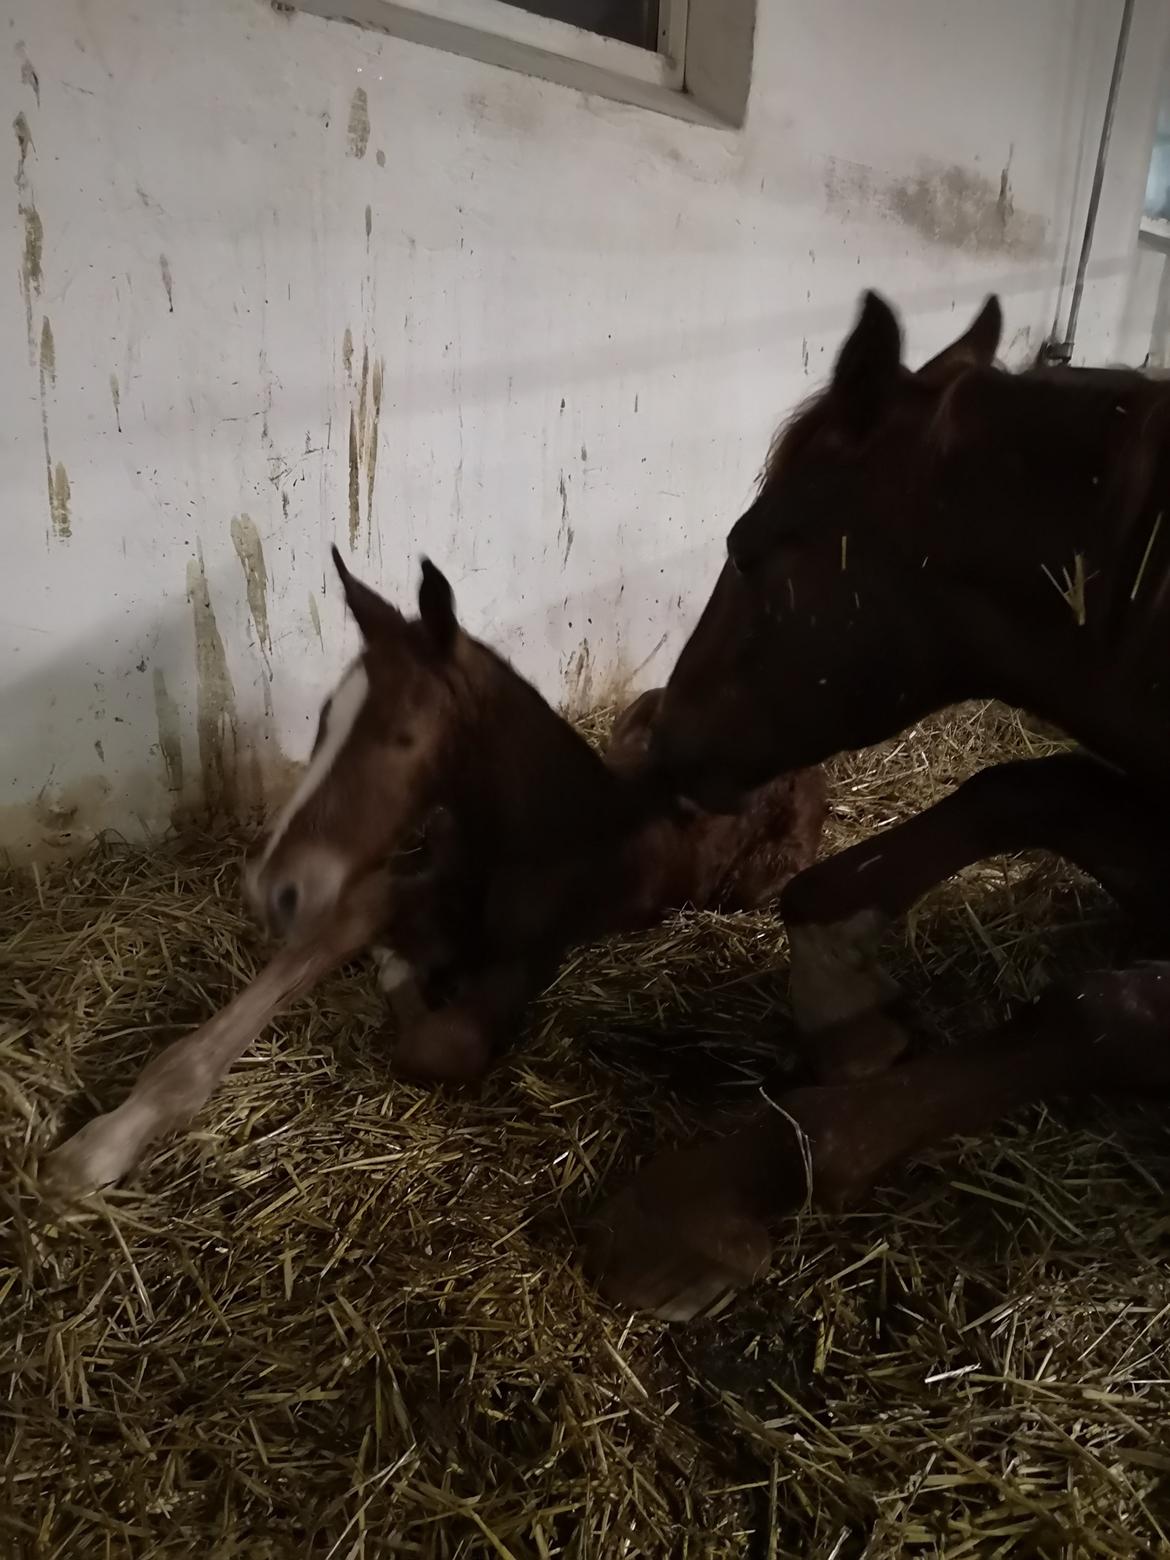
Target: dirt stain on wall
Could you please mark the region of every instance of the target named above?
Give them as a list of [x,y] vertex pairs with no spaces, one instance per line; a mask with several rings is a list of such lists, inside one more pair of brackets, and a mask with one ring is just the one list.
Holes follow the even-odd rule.
[[565,691],[562,707],[569,715],[579,715],[593,707],[594,671],[592,654],[588,639],[584,638],[574,653],[562,665],[562,678]]
[[351,409],[349,427],[349,541],[351,550],[355,549],[360,529],[360,465],[357,426],[355,415]]
[[372,420],[369,437],[366,444],[367,480],[367,535],[372,538],[373,528],[373,507],[378,447],[378,438],[383,389],[384,364],[382,358],[374,362],[371,382]]
[[851,212],[860,206],[904,225],[930,243],[980,254],[1002,254],[1019,258],[1043,256],[1047,246],[1047,220],[1040,214],[1017,210],[1010,184],[1010,158],[995,180],[962,165],[944,164],[931,159],[922,159],[914,177],[892,179],[862,165],[830,160],[825,171],[825,190],[829,207]]
[[25,181],[25,166],[28,152],[34,149],[31,134],[26,117],[23,112],[19,112],[12,123],[18,146],[18,166],[15,178],[18,190]]
[[367,93],[364,88],[358,87],[352,96],[347,129],[347,149],[348,155],[361,160],[366,154],[370,136],[370,124]]
[[42,257],[43,253],[43,226],[38,212],[30,202],[22,201],[19,206],[19,213],[24,226],[24,240],[20,279],[21,289],[25,305],[27,335],[29,341],[30,359],[34,355],[33,318],[34,301],[40,297],[43,283]]
[[55,344],[50,320],[47,316],[42,319],[41,341],[40,350],[40,365],[42,375],[47,384],[55,385],[56,379],[56,367]]
[[197,686],[197,730],[204,805],[211,814],[235,815],[237,804],[237,775],[239,732],[235,692],[210,596],[201,548],[197,558],[187,565],[187,590],[193,613]]
[[25,53],[23,45],[17,45],[17,52],[21,59],[21,83],[33,90],[37,106],[40,107],[40,85],[39,76],[31,61]]
[[183,791],[184,770],[182,739],[182,723],[179,708],[167,689],[164,673],[160,667],[154,667],[153,672],[153,685],[159,748],[163,760],[168,790],[178,796]]
[[262,542],[257,527],[249,515],[242,513],[231,520],[230,529],[234,547],[244,572],[248,603],[262,652],[271,652],[272,643],[267,604],[267,590],[268,580]]
[[347,377],[352,377],[353,339],[351,329],[347,326],[343,334],[342,350],[342,360]]
[[313,628],[322,649],[324,649],[322,625],[318,606],[314,593],[309,594],[309,610]]
[[118,378],[116,373],[111,373],[109,379],[111,395],[116,420],[117,432],[122,433],[122,426],[120,420],[120,390]]
[[161,277],[168,301],[168,311],[174,314],[173,279],[169,261],[165,254],[160,254],[159,261]]
[[70,506],[71,498],[71,486],[65,466],[59,461],[55,464],[49,490],[51,520],[54,533],[59,539],[68,540],[72,535]]
[[367,400],[369,385],[369,357],[368,346],[363,345],[358,410],[357,414],[358,448],[359,461],[363,454],[367,430]]
[[42,432],[51,533],[56,539],[67,540],[72,536],[70,511],[71,489],[66,467],[59,461],[54,463],[51,452],[48,411],[50,389],[55,386],[57,369],[55,343],[50,320],[46,315],[42,320],[39,356],[39,391]]

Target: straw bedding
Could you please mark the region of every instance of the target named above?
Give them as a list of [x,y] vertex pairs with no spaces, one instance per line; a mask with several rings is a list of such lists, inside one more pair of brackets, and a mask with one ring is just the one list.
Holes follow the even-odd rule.
[[[768,1281],[712,1319],[683,1330],[615,1314],[596,1300],[574,1267],[573,1221],[646,1154],[740,1097],[790,1056],[783,934],[774,916],[682,915],[654,933],[577,952],[532,1015],[528,1037],[476,1098],[406,1087],[387,1072],[384,1016],[369,970],[339,976],[273,1027],[187,1134],[159,1148],[131,1187],[70,1216],[39,1203],[31,1181],[36,1149],[121,1095],[147,1054],[209,1016],[254,970],[263,950],[237,904],[237,839],[204,837],[141,852],[105,845],[78,863],[0,881],[0,1118],[4,1158],[0,1271],[0,1554],[24,1557],[358,1557],[1120,1556],[1170,1553],[1170,1144],[1164,1113],[1083,1104],[1008,1121],[994,1138],[951,1144],[908,1168],[852,1215],[794,1221]],[[894,948],[895,966],[945,1040],[988,1022],[1053,974],[1119,954],[1124,933],[1096,888],[1048,861],[983,865],[930,897]],[[832,846],[882,827],[991,758],[1046,750],[1047,739],[993,708],[964,711],[836,768]]]

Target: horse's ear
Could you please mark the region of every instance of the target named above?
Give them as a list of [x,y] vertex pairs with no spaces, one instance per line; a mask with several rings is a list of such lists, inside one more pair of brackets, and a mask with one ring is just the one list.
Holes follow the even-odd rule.
[[916,378],[940,387],[948,383],[957,374],[969,368],[988,367],[993,363],[1001,338],[1003,322],[1002,310],[998,298],[991,294],[967,331],[917,371]]
[[458,628],[452,591],[446,576],[425,556],[421,562],[422,575],[418,595],[419,616],[433,645],[441,654],[446,654],[453,644]]
[[830,388],[831,400],[848,432],[859,439],[868,434],[880,418],[897,384],[901,369],[901,331],[895,315],[887,303],[873,292],[867,292],[857,324],[838,355]]
[[350,572],[336,546],[332,550],[332,557],[343,586],[347,604],[366,643],[373,643],[399,636],[404,626],[402,614],[374,590],[355,578]]

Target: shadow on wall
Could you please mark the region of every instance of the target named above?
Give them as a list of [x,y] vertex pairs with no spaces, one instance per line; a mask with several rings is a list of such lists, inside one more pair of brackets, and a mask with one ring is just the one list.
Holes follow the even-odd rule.
[[[95,691],[93,668],[121,660],[124,652],[114,648],[125,633],[124,619],[111,619],[107,630],[75,644],[30,676],[0,685],[0,728],[10,733],[7,755],[13,800],[0,807],[0,849],[13,863],[52,859],[76,853],[105,831],[157,839],[177,824],[247,819],[288,792],[299,766],[283,756],[268,712],[256,720],[241,717],[224,644],[211,605],[217,594],[195,564],[189,582],[188,601],[173,597],[140,633],[141,656],[105,695]],[[26,787],[18,788],[14,777],[27,777]]]
[[[885,287],[894,306],[911,318],[953,309],[957,319],[973,314],[990,291],[1000,295],[1011,329],[1017,312],[1023,322],[1047,329],[1052,303],[1064,277],[1061,264],[1056,261],[999,271],[990,267],[968,282],[916,288],[911,296],[900,296],[895,285],[858,268],[856,292],[817,308],[802,300],[789,308],[692,329],[682,324],[674,333],[598,340],[596,345],[513,361],[504,369],[498,362],[469,363],[463,367],[460,383],[463,402],[477,404],[529,394],[565,393],[575,386],[622,377],[635,386],[638,377],[746,353],[798,351],[802,340],[831,334],[844,338],[865,287]],[[389,365],[383,394],[400,420],[446,412],[451,403],[451,371],[412,366],[407,377],[400,376]],[[1131,263],[1129,255],[1094,260],[1087,271],[1088,280],[1095,284],[1126,276]],[[1012,310],[1013,298],[1029,298],[1022,310]],[[1050,301],[1038,309],[1035,294],[1046,295]],[[973,259],[985,258],[981,252],[972,250]]]

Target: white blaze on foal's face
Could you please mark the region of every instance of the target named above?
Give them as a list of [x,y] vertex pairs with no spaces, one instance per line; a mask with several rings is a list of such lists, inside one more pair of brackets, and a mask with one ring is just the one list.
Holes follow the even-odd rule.
[[307,768],[294,792],[279,813],[256,860],[246,869],[246,892],[254,913],[277,935],[286,935],[297,923],[334,905],[349,873],[343,856],[325,841],[307,842],[286,865],[277,856],[291,829],[328,780],[355,727],[369,696],[369,680],[362,660],[352,665],[322,708],[316,741]]

